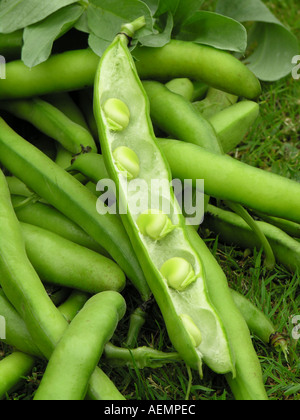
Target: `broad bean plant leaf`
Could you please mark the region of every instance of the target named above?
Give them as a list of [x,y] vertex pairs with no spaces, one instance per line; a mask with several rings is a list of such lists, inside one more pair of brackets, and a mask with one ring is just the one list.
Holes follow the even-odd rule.
[[47,60],[51,53],[54,41],[73,27],[76,22],[84,12],[84,8],[78,4],[74,4],[59,10],[37,24],[31,25],[25,28],[23,37],[24,43],[22,51],[22,61],[29,67],[33,67]]
[[0,0],[0,33],[10,33],[38,22],[60,9],[66,6],[77,2],[79,0],[47,0],[49,1],[41,0]]
[[150,10],[146,4],[139,0],[122,0],[122,3],[118,0],[90,0],[90,1],[87,11],[88,24],[90,29],[93,34],[102,39],[108,41],[112,41],[121,28],[122,24],[130,22],[142,16],[145,16],[147,26],[139,31],[139,36],[145,36],[151,34],[153,30],[153,19]]
[[245,62],[261,81],[275,81],[287,76],[293,69],[292,58],[299,53],[298,41],[291,31],[282,24],[260,0],[219,0],[217,5],[216,12],[232,18],[244,24],[247,22],[254,22],[249,31],[248,42],[248,48],[251,52]]
[[178,3],[174,17],[174,25],[179,28],[185,21],[187,19],[191,16],[196,12],[199,11],[204,1],[205,0],[179,0]]
[[237,52],[244,53],[247,47],[247,32],[244,26],[235,20],[219,14],[205,11],[198,11],[185,21],[181,27],[180,33],[178,34],[178,38],[184,40],[209,45],[221,49]]
[[174,23],[172,14],[169,12],[166,16],[166,22],[163,30],[162,31],[154,30],[153,34],[147,35],[149,36],[141,37],[140,36],[139,41],[143,46],[152,47],[162,47],[168,43],[170,41],[172,33]]

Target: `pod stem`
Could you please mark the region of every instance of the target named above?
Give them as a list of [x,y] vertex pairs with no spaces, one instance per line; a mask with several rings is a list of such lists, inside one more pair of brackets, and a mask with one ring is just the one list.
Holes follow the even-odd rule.
[[144,16],[142,16],[130,23],[124,24],[121,29],[121,33],[119,34],[125,35],[128,39],[128,43],[134,36],[137,31],[141,29],[146,25],[146,21]]
[[288,355],[289,353],[288,346],[287,342],[283,336],[283,335],[278,332],[275,332],[270,338],[270,345],[274,348],[279,352],[282,351],[284,355],[287,362],[288,362]]
[[228,206],[236,213],[243,218],[246,223],[250,226],[259,239],[263,247],[265,254],[265,265],[268,269],[273,270],[276,264],[276,261],[273,250],[268,240],[255,221],[247,211],[239,204],[234,203],[226,201],[227,206]]

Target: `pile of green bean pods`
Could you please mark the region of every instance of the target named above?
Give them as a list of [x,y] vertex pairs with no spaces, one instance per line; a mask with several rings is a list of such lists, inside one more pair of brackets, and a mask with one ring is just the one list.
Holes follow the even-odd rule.
[[[132,52],[130,48],[133,37],[146,23],[142,17],[129,24],[125,24],[100,59],[90,50],[74,50],[56,54],[31,70],[18,60],[7,62],[6,79],[0,81],[0,345],[4,352],[0,359],[0,399],[8,399],[22,388],[27,379],[38,366],[44,366],[30,398],[34,400],[103,400],[120,401],[135,397],[115,382],[113,372],[120,368],[136,370],[166,368],[167,364],[182,364],[202,385],[207,371],[223,377],[233,400],[269,400],[265,377],[253,341],[254,336],[288,357],[288,340],[257,307],[234,289],[204,239],[203,232],[214,232],[222,243],[264,252],[267,271],[279,264],[299,277],[300,270],[300,184],[277,174],[245,164],[230,154],[243,140],[259,116],[260,82],[245,64],[227,52],[186,41],[173,40],[162,48],[138,47]],[[160,314],[160,327],[168,338],[168,344],[156,349],[140,339],[155,308]],[[199,180],[204,180],[201,205],[197,202],[194,212],[201,213],[201,220],[193,225],[181,205],[173,180],[181,181],[183,198],[190,194],[197,198]]]

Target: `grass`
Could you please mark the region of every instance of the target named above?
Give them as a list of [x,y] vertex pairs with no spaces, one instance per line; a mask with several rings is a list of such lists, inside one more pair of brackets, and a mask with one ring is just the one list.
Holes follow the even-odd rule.
[[[253,337],[253,342],[261,363],[267,392],[271,400],[300,400],[300,362],[299,357],[300,341],[292,340],[292,319],[294,315],[300,315],[300,299],[299,274],[291,273],[279,264],[272,272],[264,269],[262,253],[258,250],[245,251],[219,242],[218,237],[210,232],[202,231],[203,236],[226,274],[230,286],[247,297],[270,318],[278,330],[285,335],[289,343],[290,352],[288,362],[285,357],[260,341],[257,337]],[[247,135],[243,142],[233,153],[235,157],[251,165],[275,172],[293,179],[300,181],[299,141],[300,125],[300,82],[288,77],[275,83],[263,84],[263,94],[260,99],[261,114],[259,119]],[[215,374],[205,367],[202,381],[195,372],[191,375],[183,363],[171,364],[164,368],[140,370],[136,368],[121,367],[113,368],[103,359],[101,365],[127,399],[138,400],[184,400],[187,396],[191,400],[232,400],[233,396],[224,378]],[[149,310],[149,315],[139,338],[139,345],[146,345],[162,351],[174,351],[167,335],[161,315],[157,306],[154,302]],[[296,0],[274,0],[265,2],[277,17],[294,31],[300,40],[300,12]],[[34,369],[31,376],[25,379],[23,387],[6,398],[21,400],[31,399],[34,391],[37,387],[46,365],[41,362]],[[129,320],[127,315],[119,326],[113,343],[120,345],[125,340]],[[135,291],[129,287],[124,294],[128,304],[128,315],[136,308],[139,299]],[[11,350],[0,343],[0,358]],[[216,2],[204,2],[208,6],[212,6]]]

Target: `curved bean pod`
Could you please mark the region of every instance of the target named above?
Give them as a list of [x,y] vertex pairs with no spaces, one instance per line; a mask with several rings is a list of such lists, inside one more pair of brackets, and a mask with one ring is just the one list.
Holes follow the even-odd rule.
[[[121,216],[144,271],[145,275],[163,315],[171,341],[188,365],[201,372],[201,359],[218,373],[235,372],[229,345],[221,319],[211,304],[205,285],[205,275],[201,268],[201,260],[196,256],[186,235],[184,218],[177,207],[177,202],[170,184],[171,179],[168,166],[155,140],[149,112],[149,103],[128,49],[128,38],[121,33],[106,51],[101,60],[96,78],[95,91],[95,115],[99,130],[99,136],[107,168],[121,195],[119,205],[127,211]],[[146,182],[143,205],[147,211],[136,210],[133,196],[130,194],[127,200],[126,187],[134,180]],[[151,183],[153,178],[160,181],[159,187],[163,189],[153,209],[154,213],[147,206],[151,205]],[[164,212],[162,208],[162,196],[169,205],[169,209]]]
[[[34,397],[34,400],[83,400],[86,394],[88,385],[90,378],[100,359],[105,345],[111,338],[120,320],[124,315],[126,310],[126,306],[125,301],[121,295],[115,292],[103,292],[90,298],[85,305],[75,317],[57,345],[50,359],[39,387]],[[64,372],[63,376],[60,374]]]
[[292,222],[291,221],[280,218],[272,217],[267,215],[260,212],[255,212],[257,216],[258,216],[264,221],[277,227],[285,232],[292,237],[300,239],[300,224]]
[[23,30],[19,30],[8,34],[0,34],[0,55],[4,56],[8,60],[20,58],[21,54],[21,50],[23,42]]
[[[0,314],[3,314],[6,320],[6,338],[5,343],[18,349],[34,358],[44,358],[43,356],[36,346],[23,320],[13,307],[8,301],[2,290],[0,288]],[[100,368],[96,367],[90,379],[87,396],[87,399],[94,400],[123,400],[125,399],[120,393],[112,382],[104,373]],[[70,296],[58,309],[62,315],[66,326],[82,308],[88,299],[88,295],[82,292],[73,291]]]
[[259,115],[259,106],[256,102],[250,101],[241,101],[213,115],[209,118],[209,122],[211,123],[215,130],[222,145],[224,153],[228,153],[235,149],[242,141],[245,137],[250,128],[255,122]]
[[94,139],[87,129],[80,125],[74,122],[61,111],[50,103],[38,98],[28,100],[8,101],[0,101],[0,109],[4,109],[19,118],[29,122],[44,134],[60,143],[64,148],[75,154],[80,153],[85,150],[89,151],[96,152],[97,148]]
[[231,293],[235,303],[241,312],[251,332],[261,339],[265,344],[273,346],[275,349],[282,350],[287,358],[288,352],[288,346],[286,341],[282,335],[277,332],[273,324],[267,316],[254,305],[245,297],[239,293],[231,289]]
[[58,285],[87,292],[92,294],[107,290],[121,291],[124,289],[126,282],[125,274],[114,261],[86,248],[72,242],[54,233],[33,225],[21,223],[21,229],[25,244],[26,252],[31,263],[42,280],[44,282]]
[[262,375],[262,371],[258,357],[253,346],[248,326],[241,313],[234,302],[225,274],[212,254],[198,234],[193,228],[189,226],[188,233],[195,249],[202,257],[207,278],[208,290],[213,303],[219,312],[222,318],[230,340],[235,357],[236,371],[236,376],[234,379],[229,373],[226,377],[234,395],[237,400],[268,400]]
[[[66,327],[65,323],[63,319],[47,294],[41,281],[30,262],[26,253],[24,242],[18,220],[15,214],[11,203],[9,190],[3,173],[0,170],[0,217],[1,221],[0,230],[0,282],[5,294],[13,305],[19,312],[23,318],[27,326],[39,349],[45,356],[49,355],[49,349],[55,346],[59,338],[63,333]],[[53,331],[52,325],[55,325],[55,331]]]
[[4,121],[0,118],[0,160],[3,165],[37,194],[78,225],[98,243],[103,246],[124,271],[128,277],[139,291],[144,300],[148,300],[150,291],[127,234],[121,222],[116,215],[109,214],[103,203],[103,214],[97,213],[97,198],[81,184],[63,169],[12,130]]
[[34,358],[24,353],[16,351],[6,357],[0,361],[0,375],[1,379],[0,384],[0,400],[4,398],[6,394],[11,392],[16,389],[23,377],[29,374],[34,366],[35,362]]
[[172,92],[164,85],[158,82],[150,81],[144,81],[143,86],[146,92],[150,102],[150,111],[152,122],[167,134],[183,141],[187,141],[204,148],[208,146],[214,153],[219,153],[222,147],[214,129],[210,123],[200,114],[194,109],[194,105],[181,96]]
[[193,80],[200,80],[215,88],[232,94],[250,99],[257,98],[261,93],[261,88],[260,83],[254,74],[242,63],[230,54],[226,52],[207,46],[176,40],[171,40],[171,42],[161,48],[140,47],[134,51],[134,55],[138,72],[142,79],[168,80],[180,77],[186,77]]
[[[203,226],[211,230],[220,236],[220,240],[231,245],[236,245],[246,249],[260,249],[261,245],[257,238],[245,222],[237,215],[229,211],[223,210],[209,204]],[[263,232],[266,236],[271,245],[277,261],[293,272],[300,270],[300,243],[278,228],[265,222],[257,221],[258,224]]]
[[44,357],[41,352],[33,341],[32,337],[28,330],[24,321],[13,306],[9,301],[1,288],[0,289],[0,315],[3,316],[6,322],[6,337],[3,341],[8,345],[14,347],[18,350],[24,353],[41,358],[45,358]]
[[32,68],[28,68],[21,60],[13,61],[6,65],[6,80],[0,80],[0,99],[12,99],[31,98],[36,96],[40,96],[52,93],[69,91],[82,89],[93,84],[96,71],[99,61],[99,57],[89,49],[83,50],[68,51],[57,55],[53,55],[45,62]]
[[198,179],[205,179],[205,193],[214,197],[239,203],[251,209],[257,210],[270,215],[287,219],[300,224],[300,184],[294,181],[278,175],[246,164],[226,155],[218,155],[191,144],[175,140],[161,139],[159,143],[170,165],[174,178],[185,179],[190,179],[193,183]]
[[71,120],[75,123],[80,125],[89,131],[89,128],[83,115],[81,111],[71,96],[72,95],[67,92],[55,93],[57,94],[48,95],[43,99],[51,104],[62,112]]
[[192,82],[189,79],[185,78],[178,78],[172,80],[168,82],[165,86],[174,93],[178,94],[184,97],[191,102],[195,94],[194,90],[194,86]]
[[234,104],[238,101],[238,96],[232,95],[214,88],[209,88],[205,99],[193,103],[193,105],[197,111],[201,113],[204,117],[208,119],[215,114],[230,106]]
[[19,206],[24,202],[24,196],[12,195],[11,198],[18,220],[21,222],[39,227],[57,234],[66,239],[84,247],[99,253],[107,257],[109,256],[106,250],[102,247],[83,230],[79,226],[50,205],[38,202],[30,202],[23,206]]

